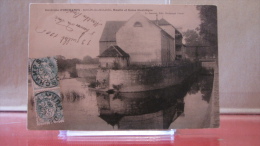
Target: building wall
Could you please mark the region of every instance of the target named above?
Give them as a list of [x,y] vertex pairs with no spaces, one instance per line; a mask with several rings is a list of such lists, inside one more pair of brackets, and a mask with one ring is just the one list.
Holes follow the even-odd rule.
[[[130,55],[130,60],[131,64],[145,64],[150,63],[161,64],[161,29],[157,26],[156,26],[149,20],[145,17],[137,13],[131,17],[118,31],[116,34],[117,45]],[[137,22],[141,23],[142,27],[135,27],[136,22]]]
[[76,69],[94,69],[98,68],[98,64],[76,64]]
[[161,49],[162,47],[161,53],[162,65],[168,65],[173,64],[173,63],[175,59],[175,42],[173,38],[172,38],[164,32],[162,30],[161,41]]
[[111,42],[100,41],[99,44],[100,49],[99,50],[99,54],[101,54],[108,48],[112,45],[117,45],[115,41]]
[[171,35],[171,37],[175,38],[175,28],[170,25],[161,25],[163,26],[159,26],[170,35]]
[[114,65],[115,58],[113,57],[100,57],[99,59],[100,65],[101,67],[108,68],[112,68]]
[[98,69],[97,73],[96,82],[97,80],[100,84],[100,87],[103,88],[108,88],[109,84],[109,74],[110,70],[106,69]]
[[76,64],[76,68],[78,77],[84,78],[83,77],[91,78],[95,78],[97,73],[98,68],[98,64]]
[[182,37],[178,37],[175,35],[180,34],[175,28],[170,25],[163,25],[161,26],[160,26],[163,30],[167,32],[170,36],[174,38],[174,52],[176,52],[174,56],[176,56],[178,53],[178,55],[182,55],[181,50],[182,48],[180,47],[179,51],[175,49],[177,48],[176,45],[182,46]]
[[177,34],[181,35],[175,28],[175,35],[176,45],[182,45],[182,35],[181,37],[176,35],[179,35]]
[[120,91],[125,92],[145,91],[163,88],[173,85],[181,83],[181,81],[185,79],[186,77],[194,72],[196,68],[193,64],[188,64],[184,66],[174,67],[159,67],[143,69],[133,70],[110,70],[109,81],[109,88],[113,90],[113,85],[121,85],[121,87]]
[[99,58],[100,66],[106,68],[111,68],[115,67],[115,61],[119,66],[117,67],[121,68],[129,66],[128,65],[128,60],[127,58],[117,57],[119,58],[115,57],[101,57]]
[[176,45],[182,45],[182,39],[176,39]]

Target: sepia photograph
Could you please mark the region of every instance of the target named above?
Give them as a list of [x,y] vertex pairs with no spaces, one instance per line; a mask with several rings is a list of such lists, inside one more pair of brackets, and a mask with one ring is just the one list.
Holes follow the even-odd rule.
[[28,129],[37,130],[149,130],[215,128],[219,128],[219,88],[217,22],[217,7],[212,5],[152,5],[88,4],[30,4],[30,11],[28,78]]

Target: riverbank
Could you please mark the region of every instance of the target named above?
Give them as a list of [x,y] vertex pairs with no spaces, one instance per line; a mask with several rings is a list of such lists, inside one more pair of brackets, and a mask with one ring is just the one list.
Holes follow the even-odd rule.
[[210,100],[209,101],[209,106],[207,110],[208,111],[205,118],[205,121],[204,121],[202,126],[206,128],[215,128],[219,127],[219,74],[217,65],[215,65],[214,70],[213,86]]

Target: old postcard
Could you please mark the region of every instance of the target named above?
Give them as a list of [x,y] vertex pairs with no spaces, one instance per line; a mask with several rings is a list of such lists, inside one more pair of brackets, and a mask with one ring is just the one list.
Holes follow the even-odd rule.
[[82,4],[30,4],[30,11],[28,81],[28,129],[36,130],[97,130],[162,129],[197,128],[214,128],[219,126],[218,65],[217,18],[217,10],[216,6],[203,5],[199,6],[193,5],[148,5]]

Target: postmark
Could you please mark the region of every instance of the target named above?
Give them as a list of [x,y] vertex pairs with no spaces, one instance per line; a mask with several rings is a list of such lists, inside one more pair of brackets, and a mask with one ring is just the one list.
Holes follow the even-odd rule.
[[35,108],[37,116],[37,125],[42,125],[55,123],[59,123],[64,122],[63,110],[62,105],[62,101],[60,96],[59,91],[55,90],[50,91],[50,90],[48,91],[44,91],[36,93],[35,94],[34,98],[35,100],[35,104],[36,108]]
[[53,57],[47,57],[45,58],[33,59],[31,65],[31,75],[34,82],[34,89],[45,88],[49,88],[56,87],[59,85],[58,78],[58,69],[56,61],[57,60]]

